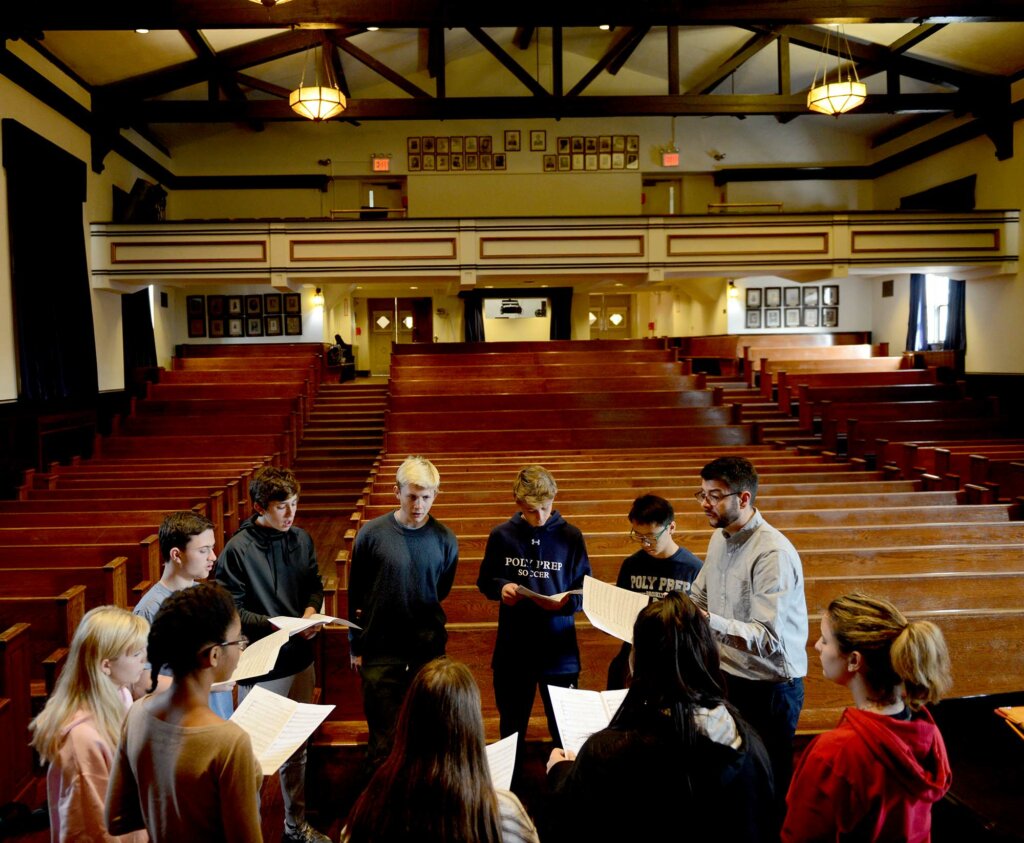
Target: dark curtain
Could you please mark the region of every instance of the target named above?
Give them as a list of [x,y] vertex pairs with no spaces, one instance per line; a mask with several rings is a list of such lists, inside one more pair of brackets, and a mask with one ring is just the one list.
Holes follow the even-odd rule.
[[949,279],[947,323],[943,349],[965,352],[967,347],[965,304],[966,282],[962,280]]
[[571,340],[572,318],[571,308],[572,304],[572,288],[559,288],[547,291],[551,302],[550,335],[550,340]]
[[98,393],[96,353],[83,221],[83,203],[86,197],[86,164],[15,121],[6,117],[2,122],[3,164],[6,174],[13,303],[20,381],[19,395],[24,400],[46,402],[68,399],[95,399]]
[[463,299],[464,303],[464,338],[466,342],[481,342],[485,341],[484,330],[483,307],[483,298],[478,295],[464,295]]
[[924,274],[913,273],[910,278],[910,301],[906,350],[911,351],[923,350],[927,348],[927,314],[926,291],[926,278]]
[[151,311],[149,290],[145,289],[138,292],[121,296],[123,353],[126,385],[132,382],[132,374],[135,369],[157,366],[155,343]]

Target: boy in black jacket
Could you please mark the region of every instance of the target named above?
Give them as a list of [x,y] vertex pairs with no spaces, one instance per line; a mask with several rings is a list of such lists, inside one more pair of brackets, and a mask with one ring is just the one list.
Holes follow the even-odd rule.
[[[243,633],[253,642],[276,631],[268,618],[277,616],[308,617],[322,609],[324,592],[312,539],[306,531],[294,526],[300,487],[293,473],[287,469],[268,467],[257,472],[250,483],[249,492],[255,515],[246,520],[225,546],[214,575],[231,593],[239,612]],[[302,703],[312,703],[315,680],[311,639],[321,628],[317,626],[293,636],[281,650],[274,670],[259,684],[268,690]],[[329,838],[311,827],[305,818],[305,783],[306,747],[304,743],[279,770],[285,814],[285,831],[283,839],[287,843],[330,843]],[[253,686],[240,684],[237,689],[240,703]]]
[[540,465],[528,465],[518,473],[512,489],[518,512],[490,532],[477,583],[481,592],[490,599],[500,601],[497,639],[492,661],[494,687],[502,738],[518,731],[520,741],[524,740],[538,684],[552,738],[561,745],[546,685],[566,687],[578,685],[580,662],[573,615],[582,608],[582,595],[565,593],[582,589],[584,576],[590,574],[590,563],[581,531],[570,525],[553,508],[557,487],[553,476]]

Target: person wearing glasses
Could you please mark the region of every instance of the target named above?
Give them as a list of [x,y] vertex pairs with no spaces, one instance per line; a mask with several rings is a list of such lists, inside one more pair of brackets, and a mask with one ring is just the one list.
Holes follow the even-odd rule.
[[[268,618],[279,616],[302,618],[318,613],[323,605],[324,591],[313,542],[309,534],[295,525],[300,488],[297,478],[289,469],[265,467],[253,476],[249,489],[254,514],[226,544],[218,561],[215,576],[232,596],[241,618],[243,632],[254,642],[276,631]],[[312,639],[322,627],[314,626],[306,631],[293,635],[281,650],[273,671],[257,683],[265,689],[301,703],[312,703],[315,681]],[[285,816],[283,843],[329,843],[329,839],[306,822],[305,788],[306,748],[305,742],[281,767],[279,771]],[[238,685],[239,704],[253,688],[251,682]]]
[[[639,544],[641,548],[623,561],[615,584],[620,588],[646,594],[653,599],[663,599],[668,592],[677,591],[688,594],[692,582],[701,567],[700,559],[676,543],[673,537],[676,527],[672,503],[654,494],[646,494],[635,499],[628,516],[631,526],[628,539]],[[608,668],[608,690],[626,688],[630,672],[629,665],[631,645],[626,641]]]
[[759,484],[756,470],[747,458],[721,457],[705,465],[701,472],[701,489],[694,494],[714,530],[703,565],[691,587],[691,599],[707,613],[712,632],[719,644],[729,699],[761,736],[773,766],[779,823],[785,811],[785,796],[792,771],[793,739],[803,702],[807,659],[808,623],[801,558],[789,540],[765,520],[754,506]]
[[[262,841],[258,797],[263,777],[248,734],[233,722],[223,720],[209,708],[210,685],[230,678],[248,641],[241,631],[241,622],[230,595],[216,583],[203,582],[167,596],[149,632],[148,655],[154,671],[151,693],[133,704],[124,722],[106,796],[105,819],[110,834],[118,835],[145,828],[153,841],[237,841],[247,843]],[[174,678],[169,690],[153,694],[162,666],[170,666]]]
[[[561,744],[546,686],[575,687],[579,682],[580,662],[574,616],[582,607],[581,591],[585,576],[591,573],[589,558],[581,530],[565,521],[553,504],[558,489],[553,475],[542,466],[533,464],[521,469],[512,486],[517,511],[510,519],[494,528],[489,535],[476,585],[488,599],[499,601],[497,638],[492,659],[493,681],[502,738],[518,732],[521,751],[538,686],[552,739]],[[522,754],[517,752],[517,770]]]

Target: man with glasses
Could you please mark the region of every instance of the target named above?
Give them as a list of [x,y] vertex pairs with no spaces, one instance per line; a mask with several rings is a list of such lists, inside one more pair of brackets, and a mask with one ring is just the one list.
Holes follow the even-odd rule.
[[[646,594],[651,598],[660,599],[671,591],[690,592],[691,583],[702,566],[698,557],[676,543],[673,537],[676,528],[673,505],[664,498],[646,493],[635,500],[628,515],[631,526],[628,539],[639,544],[641,548],[623,561],[615,584],[620,588]],[[627,641],[608,668],[608,690],[625,688],[629,673],[629,656],[632,648]]]
[[701,489],[694,494],[714,530],[703,565],[692,586],[691,597],[707,614],[713,634],[719,642],[722,668],[726,674],[728,698],[762,737],[772,763],[780,822],[785,809],[785,797],[792,771],[793,738],[803,701],[807,659],[808,622],[801,559],[788,539],[765,521],[754,505],[759,480],[754,466],[743,457],[723,457],[706,464],[701,472]]
[[[268,618],[277,616],[308,617],[322,609],[324,590],[312,539],[306,531],[294,525],[300,490],[298,480],[288,468],[264,467],[253,476],[249,489],[254,514],[241,525],[239,530],[226,544],[217,564],[214,577],[224,585],[235,601],[246,638],[256,641],[276,631]],[[315,680],[311,639],[322,628],[318,625],[291,637],[281,650],[273,671],[257,683],[263,688],[301,703],[312,703]],[[330,839],[312,827],[305,818],[305,786],[306,746],[305,742],[281,767],[279,772],[285,815],[283,842],[288,843],[330,843]],[[239,703],[251,692],[252,684],[240,684],[237,690]]]

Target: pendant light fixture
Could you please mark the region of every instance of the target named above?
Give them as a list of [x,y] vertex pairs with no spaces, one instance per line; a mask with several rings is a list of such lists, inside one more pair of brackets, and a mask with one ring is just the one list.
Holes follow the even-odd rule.
[[346,98],[339,88],[326,54],[326,45],[321,45],[319,62],[316,61],[316,47],[311,48],[314,58],[314,85],[305,85],[306,63],[304,62],[303,73],[298,87],[289,94],[289,105],[298,115],[317,122],[327,120],[342,113],[347,106]]
[[[818,68],[807,97],[807,105],[810,110],[820,113],[838,116],[862,105],[866,98],[866,85],[859,80],[849,44],[841,25],[837,25],[834,31],[829,28]],[[835,61],[835,72],[830,77],[830,67],[833,57]]]

